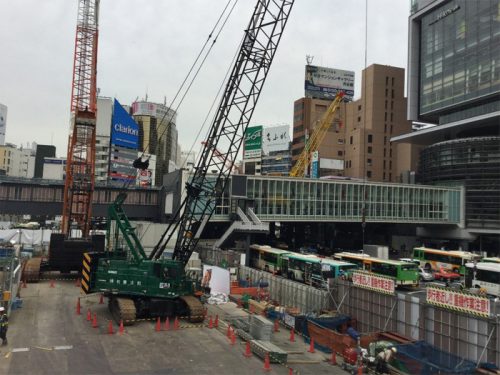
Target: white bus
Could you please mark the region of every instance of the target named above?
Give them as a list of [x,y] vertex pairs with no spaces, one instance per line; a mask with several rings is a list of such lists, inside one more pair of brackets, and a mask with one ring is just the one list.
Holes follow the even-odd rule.
[[466,266],[473,274],[472,287],[479,288],[483,290],[488,294],[493,296],[500,297],[500,263],[479,262],[475,264],[473,263],[467,263]]

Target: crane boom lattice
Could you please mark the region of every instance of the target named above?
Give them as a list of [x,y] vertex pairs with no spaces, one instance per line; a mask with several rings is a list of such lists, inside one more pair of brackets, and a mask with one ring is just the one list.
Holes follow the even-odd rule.
[[179,221],[170,225],[160,242],[150,255],[151,258],[159,258],[177,226],[179,229],[173,258],[186,263],[194,249],[205,225],[212,215],[216,205],[226,187],[232,168],[240,149],[245,132],[255,108],[293,5],[294,0],[258,0],[248,27],[245,31],[244,38],[216,114],[193,175],[186,187],[187,191],[186,197],[181,205],[184,209]]
[[79,0],[78,15],[76,31],[71,99],[71,126],[68,145],[65,186],[64,193],[62,223],[62,231],[69,237],[71,233],[72,222],[82,231],[82,237],[87,237],[90,229],[92,198],[94,187],[95,161],[96,115],[97,92],[96,81],[98,30],[99,0]]
[[291,170],[289,174],[292,177],[301,177],[305,176],[308,167],[310,163],[311,152],[318,150],[318,149],[332,124],[336,113],[339,108],[344,96],[344,92],[339,92],[326,111],[317,127],[314,130],[312,134],[307,141],[305,147]]

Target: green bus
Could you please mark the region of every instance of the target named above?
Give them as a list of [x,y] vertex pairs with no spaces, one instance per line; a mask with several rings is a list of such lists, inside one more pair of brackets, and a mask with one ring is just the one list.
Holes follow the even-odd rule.
[[364,270],[376,274],[393,278],[396,286],[417,286],[419,281],[418,265],[412,262],[399,261],[395,260],[389,260],[373,257],[366,254],[362,254],[346,252],[342,252],[334,254],[334,258],[359,265]]
[[286,250],[278,249],[265,245],[260,245],[254,244],[249,247],[249,266],[258,269],[273,273],[274,274],[282,274],[282,256],[291,253]]
[[320,288],[326,288],[328,285],[328,280],[339,277],[358,267],[352,263],[321,257],[311,254],[289,253],[282,256],[282,274],[289,279],[304,283],[313,286]]

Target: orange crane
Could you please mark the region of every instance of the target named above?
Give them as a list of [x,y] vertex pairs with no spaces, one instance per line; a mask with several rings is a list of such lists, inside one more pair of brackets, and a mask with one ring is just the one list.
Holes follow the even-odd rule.
[[82,238],[88,237],[91,223],[92,196],[94,188],[97,98],[96,76],[97,64],[98,30],[99,0],[79,0],[75,45],[71,100],[71,126],[68,145],[62,220],[62,232],[67,238],[71,237],[72,224],[81,230]]

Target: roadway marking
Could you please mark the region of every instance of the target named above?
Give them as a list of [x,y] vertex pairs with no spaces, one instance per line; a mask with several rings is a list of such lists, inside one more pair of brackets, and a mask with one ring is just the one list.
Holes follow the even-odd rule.
[[26,347],[22,347],[24,348],[14,348],[10,351],[14,353],[19,352],[26,352],[30,351],[30,348]]
[[35,346],[35,348],[48,351],[52,351],[53,349],[52,347],[46,348],[48,347]]
[[73,349],[73,346],[71,345],[65,345],[61,346],[54,346],[53,349],[56,350],[68,350]]

